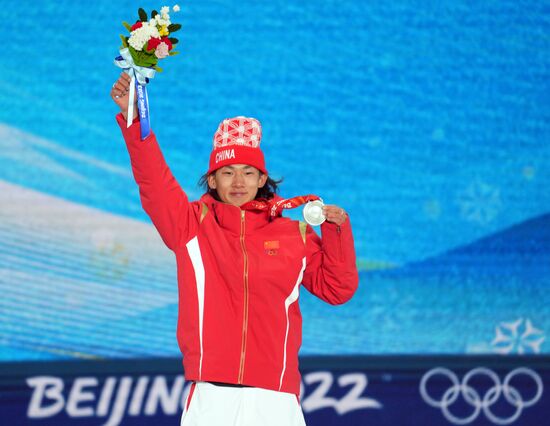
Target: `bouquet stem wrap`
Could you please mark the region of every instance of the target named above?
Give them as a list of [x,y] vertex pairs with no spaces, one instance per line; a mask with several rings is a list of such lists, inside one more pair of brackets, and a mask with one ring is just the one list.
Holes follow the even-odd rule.
[[120,50],[120,56],[116,57],[114,63],[125,71],[131,77],[131,81],[129,95],[127,121],[127,128],[131,125],[134,113],[134,101],[137,90],[138,100],[138,106],[141,129],[141,140],[145,139],[150,133],[150,119],[147,94],[146,85],[154,76],[156,71],[152,68],[142,67],[135,64],[128,48],[124,48]]

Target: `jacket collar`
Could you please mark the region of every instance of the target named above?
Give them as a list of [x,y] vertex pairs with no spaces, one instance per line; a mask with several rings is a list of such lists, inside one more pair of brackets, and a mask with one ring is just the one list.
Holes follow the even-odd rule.
[[267,225],[270,221],[268,211],[252,210],[244,210],[239,207],[216,200],[209,194],[205,193],[200,199],[200,201],[206,204],[211,212],[214,214],[219,225],[235,234],[241,235],[241,222],[243,213],[244,211],[244,217],[245,235],[251,233],[257,229]]

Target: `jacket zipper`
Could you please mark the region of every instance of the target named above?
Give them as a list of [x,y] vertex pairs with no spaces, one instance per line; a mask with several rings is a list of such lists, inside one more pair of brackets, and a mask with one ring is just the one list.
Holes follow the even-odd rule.
[[240,366],[238,380],[238,384],[242,384],[243,380],[244,372],[244,368],[246,348],[247,333],[248,317],[248,259],[245,244],[244,238],[245,224],[245,212],[243,209],[241,212],[241,233],[240,238],[241,246],[243,254],[244,266],[244,272],[243,276],[244,282],[244,304],[243,325],[242,332],[241,353]]
[[340,225],[337,226],[338,242],[338,259],[341,261],[343,261],[342,239],[341,234],[341,229]]

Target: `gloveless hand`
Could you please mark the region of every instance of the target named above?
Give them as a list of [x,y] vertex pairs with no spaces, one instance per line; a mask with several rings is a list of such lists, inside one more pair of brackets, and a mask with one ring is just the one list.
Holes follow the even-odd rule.
[[323,208],[323,213],[325,216],[327,221],[333,223],[337,225],[341,225],[347,220],[347,215],[344,209],[338,206],[334,205],[324,205]]
[[[126,72],[122,72],[119,78],[113,85],[111,90],[110,95],[114,102],[118,105],[121,110],[121,112],[125,119],[127,118],[129,99],[129,91],[131,82],[131,78]],[[137,95],[134,100],[134,115],[133,120],[137,115]]]

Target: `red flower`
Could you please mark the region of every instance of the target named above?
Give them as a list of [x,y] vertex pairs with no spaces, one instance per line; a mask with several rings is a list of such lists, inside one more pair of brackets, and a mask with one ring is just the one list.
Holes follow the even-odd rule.
[[137,21],[131,28],[131,31],[133,31],[137,29],[142,27],[142,23],[141,21]]
[[161,41],[165,43],[168,47],[169,50],[172,50],[173,46],[171,42],[168,37],[165,37],[161,38]]
[[147,46],[146,50],[155,50],[157,46],[161,43],[161,39],[157,38],[150,38],[147,44]]

